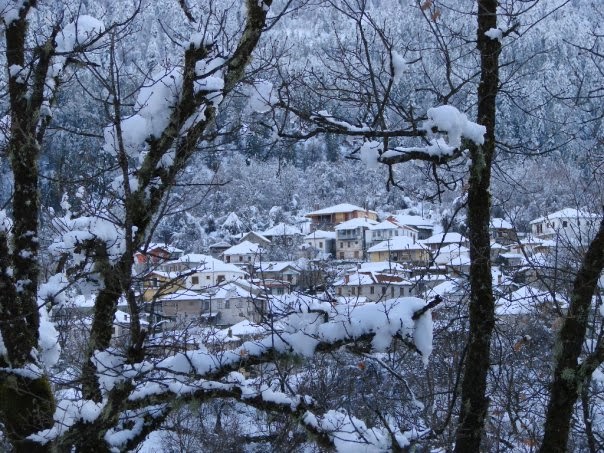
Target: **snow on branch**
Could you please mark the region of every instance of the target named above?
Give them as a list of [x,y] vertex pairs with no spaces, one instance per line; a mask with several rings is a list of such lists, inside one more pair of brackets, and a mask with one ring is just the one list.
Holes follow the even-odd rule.
[[380,157],[380,162],[388,164],[400,163],[412,160],[423,160],[441,164],[458,157],[462,152],[462,139],[467,139],[478,145],[483,145],[486,127],[469,120],[466,115],[453,106],[445,105],[428,109],[427,114],[428,119],[423,123],[422,128],[426,133],[428,144],[423,146],[405,147],[397,147],[383,153]]

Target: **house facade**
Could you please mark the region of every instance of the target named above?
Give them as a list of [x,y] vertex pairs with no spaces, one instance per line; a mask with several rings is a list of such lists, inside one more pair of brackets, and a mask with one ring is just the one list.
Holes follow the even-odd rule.
[[596,233],[601,216],[595,214],[572,208],[566,208],[538,218],[530,222],[531,231],[534,236],[544,239],[560,240],[575,243],[584,243]]
[[369,248],[385,240],[400,236],[411,238],[415,243],[418,239],[418,230],[410,226],[398,224],[395,218],[389,217],[389,218],[375,225],[369,227],[366,233],[366,247]]
[[342,223],[335,227],[336,237],[336,258],[340,260],[361,260],[365,258],[365,251],[366,231],[373,225],[377,225],[377,221],[366,218],[355,218]]
[[334,231],[335,227],[340,224],[347,221],[358,218],[365,218],[373,220],[377,220],[377,213],[352,204],[345,203],[314,211],[307,214],[305,216],[311,220],[311,231],[320,230]]
[[243,266],[249,266],[261,261],[262,256],[266,254],[266,250],[258,244],[246,240],[231,247],[223,252],[224,261],[227,263]]
[[500,218],[492,218],[490,222],[489,230],[490,230],[491,239],[502,245],[508,245],[518,241],[518,236],[515,229],[511,223],[504,219]]
[[302,248],[303,252],[311,250],[309,258],[315,258],[316,255],[321,258],[325,258],[329,256],[335,257],[336,246],[335,248],[336,234],[334,231],[316,230],[304,237],[304,245]]
[[397,263],[405,263],[411,265],[417,265],[422,266],[427,264],[430,259],[430,253],[428,248],[423,244],[419,242],[414,242],[411,238],[404,236],[397,236],[379,243],[369,248],[367,252],[370,261],[374,262],[385,261],[391,261]]
[[428,219],[426,219],[421,216],[405,214],[395,214],[390,216],[385,220],[390,220],[396,222],[398,225],[405,226],[412,228],[417,231],[417,240],[423,240],[428,238],[433,235],[434,228],[434,224]]
[[384,273],[358,271],[346,276],[335,282],[333,286],[337,297],[343,297],[349,300],[352,298],[358,298],[359,300],[375,302],[381,300],[411,296],[413,291],[413,285],[406,279],[399,275]]

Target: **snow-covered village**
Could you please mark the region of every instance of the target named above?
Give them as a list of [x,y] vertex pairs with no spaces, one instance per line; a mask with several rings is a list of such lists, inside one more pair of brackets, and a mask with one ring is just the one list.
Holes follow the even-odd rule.
[[0,190],[0,451],[20,453],[97,452],[483,453],[604,452],[604,7],[594,0],[71,0],[0,0]]

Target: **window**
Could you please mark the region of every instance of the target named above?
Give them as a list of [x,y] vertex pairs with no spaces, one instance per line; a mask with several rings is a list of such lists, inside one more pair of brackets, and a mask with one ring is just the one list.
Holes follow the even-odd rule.
[[231,262],[231,257],[229,256],[224,257],[226,258],[226,262],[229,263]]
[[340,252],[340,259],[344,259],[344,252]]
[[193,285],[198,285],[199,283],[199,277],[197,276],[192,276],[191,281]]
[[203,310],[205,311],[209,311],[210,309],[210,301],[204,301],[203,304]]
[[341,296],[342,294],[342,289],[340,286],[337,291],[338,295]]
[[565,228],[568,226],[568,222],[566,221],[562,221],[562,227]]
[[230,309],[230,300],[225,300],[224,304],[224,308],[226,309]]
[[239,262],[243,262],[243,256],[239,256]]
[[394,297],[395,290],[394,287],[391,287],[391,297]]
[[375,292],[375,288],[376,287],[372,286],[370,288],[370,294],[374,294]]
[[286,274],[287,281],[291,283],[293,280],[293,275],[289,274],[287,276]]
[[382,288],[382,295],[385,295],[387,290],[387,287],[385,286],[383,287]]
[[405,295],[405,291],[404,287],[400,287],[399,294],[400,296],[404,296]]
[[348,249],[349,248],[351,247],[351,243],[349,241],[347,244]]
[[217,285],[218,284],[222,282],[225,281],[225,276],[223,275],[218,275],[216,281]]
[[340,248],[344,248],[344,243],[342,242],[340,242]]
[[206,275],[206,280],[210,280],[211,279],[210,275]]
[[323,242],[320,241],[319,244],[319,248],[321,248],[322,250],[323,246]]

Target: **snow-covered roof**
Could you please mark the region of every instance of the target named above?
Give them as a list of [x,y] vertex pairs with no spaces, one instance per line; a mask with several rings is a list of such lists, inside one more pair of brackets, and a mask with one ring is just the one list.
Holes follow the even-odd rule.
[[280,223],[262,232],[262,235],[266,237],[277,236],[293,236],[302,234],[299,228],[284,223]]
[[452,232],[442,233],[434,235],[428,238],[423,241],[424,244],[446,244],[467,242],[467,239],[463,236],[461,234]]
[[225,241],[221,241],[210,245],[209,248],[225,248],[231,247],[231,243]]
[[258,271],[265,272],[281,272],[285,270],[289,267],[296,268],[295,263],[290,261],[274,261],[270,262],[270,261],[266,262],[262,262],[256,263],[255,267]]
[[490,227],[496,229],[513,229],[513,227],[511,223],[506,220],[502,218],[492,218],[490,222]]
[[233,236],[239,239],[239,240],[243,240],[245,238],[249,236],[255,236],[261,240],[267,243],[271,243],[271,241],[260,232],[256,231],[250,231],[242,234]]
[[404,214],[396,214],[392,216],[399,224],[419,228],[434,228],[433,222],[420,216]]
[[434,261],[439,264],[458,265],[464,265],[469,262],[469,249],[465,247],[458,244],[450,244],[442,248],[441,248]]
[[377,221],[366,218],[354,218],[339,224],[335,228],[335,230],[348,230],[355,229],[360,227],[364,227],[369,228],[369,227],[378,223]]
[[400,263],[384,261],[378,262],[365,262],[361,263],[359,270],[361,271],[382,272],[390,271],[391,272],[408,272],[408,269]]
[[224,255],[245,255],[250,254],[259,255],[265,251],[261,246],[255,243],[248,241],[244,241],[235,245],[224,251]]
[[432,296],[438,295],[442,297],[447,297],[448,295],[457,293],[461,291],[465,291],[464,285],[465,281],[462,279],[456,279],[452,280],[448,280],[428,290],[429,295]]
[[546,215],[538,218],[531,221],[530,224],[534,224],[543,222],[547,220],[560,219],[595,219],[599,217],[599,215],[585,211],[572,208],[565,208],[560,210]]
[[369,248],[367,252],[371,253],[372,252],[394,251],[409,250],[420,250],[425,249],[424,245],[418,242],[414,242],[412,238],[404,236],[397,236],[381,242]]
[[[524,286],[513,292],[496,300],[496,314],[501,315],[512,315],[525,314],[529,313],[535,309],[536,305],[547,304],[553,304],[553,299],[552,294],[548,291],[542,290],[529,286]],[[556,295],[556,300],[562,307],[567,305],[567,301],[560,295]]]
[[335,282],[334,282],[333,286],[355,286],[372,285],[377,283],[372,274],[370,273],[362,273],[356,272],[341,279]]
[[175,263],[185,263],[193,266],[211,262],[216,259],[211,256],[202,254],[193,253],[189,253],[181,256],[179,258],[166,263],[165,264],[167,265]]
[[466,247],[457,243],[452,243],[445,246],[440,249],[440,254],[465,254],[469,253],[469,249]]
[[333,286],[357,286],[381,284],[386,284],[394,286],[407,286],[411,285],[410,281],[398,275],[385,272],[363,271],[359,271],[345,276],[334,283]]
[[202,300],[206,300],[211,296],[206,293],[201,293],[188,289],[181,289],[163,296],[159,300],[164,302],[171,301],[177,301]]
[[335,239],[336,237],[336,233],[332,231],[317,230],[313,232],[304,237],[305,240],[322,239]]
[[220,286],[217,291],[212,294],[212,299],[223,299],[227,300],[230,298],[253,298],[254,296],[251,292],[245,289],[239,285],[232,283],[227,283],[227,284]]
[[522,254],[518,253],[507,252],[509,253],[503,253],[499,255],[501,257],[505,259],[519,259],[524,260],[525,258],[526,257]]
[[174,246],[168,245],[164,243],[155,243],[153,242],[148,244],[147,248],[142,249],[143,252],[148,253],[152,252],[154,250],[161,249],[166,251],[171,254],[176,253],[183,253],[184,251]]
[[411,227],[412,226],[398,224],[390,220],[385,220],[381,222],[374,225],[369,226],[370,231],[371,230],[387,230],[404,229],[408,229],[416,231],[415,228]]
[[[165,267],[175,263],[187,263],[189,269],[187,272],[194,270],[197,272],[228,272],[243,273],[243,271],[238,267],[232,264],[226,263],[223,261],[208,255],[198,254],[187,254],[175,260],[165,263]],[[169,275],[175,273],[164,273],[166,277],[175,278]]]
[[311,212],[305,215],[308,216],[327,215],[337,213],[343,213],[359,211],[365,211],[377,214],[375,211],[367,210],[361,207],[347,203],[344,203],[332,206],[315,211]]
[[469,266],[471,263],[471,259],[469,255],[462,255],[454,257],[453,257],[449,259],[446,263],[446,265],[453,266]]

